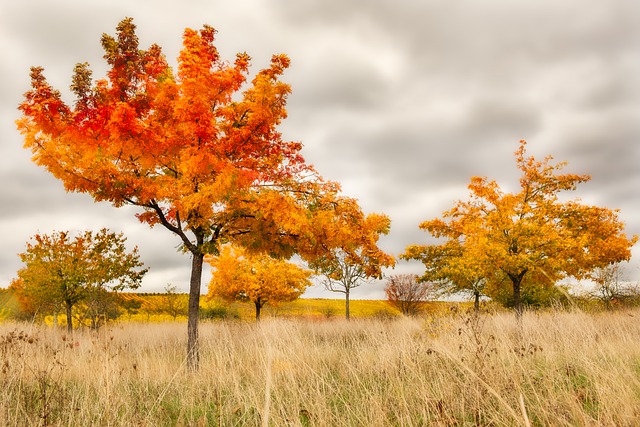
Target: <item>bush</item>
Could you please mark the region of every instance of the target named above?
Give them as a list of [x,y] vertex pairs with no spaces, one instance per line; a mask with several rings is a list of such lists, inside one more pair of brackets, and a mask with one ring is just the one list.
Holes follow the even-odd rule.
[[428,283],[418,282],[418,275],[402,274],[400,275],[394,275],[388,278],[387,283],[384,289],[388,302],[399,310],[405,315],[416,315],[422,310],[423,302],[433,297],[434,293],[432,285]]
[[199,316],[201,320],[212,320],[235,319],[240,319],[240,314],[236,309],[232,309],[226,306],[220,306],[205,307],[201,307]]
[[[532,308],[555,307],[561,306],[565,307],[570,305],[568,294],[566,289],[558,286],[530,285],[523,285],[521,289],[521,300],[523,307]],[[501,288],[499,292],[492,295],[492,299],[505,307],[510,308],[514,307],[513,291],[510,287],[506,286]]]

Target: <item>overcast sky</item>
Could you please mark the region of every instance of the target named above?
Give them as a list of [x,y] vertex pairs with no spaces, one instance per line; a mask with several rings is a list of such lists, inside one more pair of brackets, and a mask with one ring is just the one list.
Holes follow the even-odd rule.
[[[473,175],[487,176],[514,190],[518,176],[513,155],[520,139],[527,139],[529,154],[569,162],[568,171],[593,175],[575,194],[588,203],[619,209],[629,234],[640,234],[640,3],[636,0],[544,0],[521,2],[510,0],[350,0],[171,1],[167,0],[23,0],[0,2],[0,157],[0,287],[6,287],[21,266],[17,255],[36,232],[109,228],[126,234],[131,245],[139,245],[142,261],[151,269],[140,290],[157,293],[170,282],[186,293],[190,267],[189,256],[177,253],[178,238],[162,228],[151,229],[135,220],[135,209],[94,203],[89,195],[64,193],[63,184],[32,163],[14,123],[23,93],[29,89],[29,66],[42,65],[49,82],[67,94],[74,65],[88,60],[96,78],[103,77],[106,68],[99,40],[102,33],[114,34],[117,23],[126,16],[134,17],[142,48],[158,42],[173,66],[179,52],[183,30],[209,24],[218,30],[217,45],[223,56],[231,61],[237,52],[247,51],[253,58],[252,73],[267,66],[272,53],[288,53],[293,64],[282,78],[293,86],[288,105],[289,116],[281,127],[286,139],[303,141],[303,155],[325,178],[341,182],[344,194],[357,198],[365,211],[385,213],[392,218],[392,232],[381,241],[382,248],[397,256],[409,244],[426,242],[427,235],[418,229],[418,223],[435,217],[469,194],[466,186]],[[355,298],[383,298],[381,283],[358,288]],[[421,273],[421,264],[401,262],[391,273]],[[640,268],[637,259],[626,270],[630,280],[640,280]],[[307,296],[331,297],[336,296],[316,287]],[[204,271],[203,292],[211,272]],[[633,258],[640,258],[638,247]]]

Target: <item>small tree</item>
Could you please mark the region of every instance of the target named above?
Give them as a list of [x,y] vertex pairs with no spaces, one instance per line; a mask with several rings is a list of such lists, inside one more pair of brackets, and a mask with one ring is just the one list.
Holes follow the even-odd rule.
[[266,304],[276,305],[281,302],[293,301],[298,298],[311,283],[309,279],[313,272],[281,259],[277,259],[265,254],[252,254],[241,248],[228,245],[223,247],[219,256],[206,258],[214,269],[213,277],[209,285],[208,298],[219,296],[226,300],[231,301],[239,300],[252,302],[255,306],[256,320],[260,320],[261,309]]
[[121,293],[119,296],[118,303],[119,307],[125,311],[129,319],[134,315],[138,313],[142,306],[142,301],[137,298],[125,298]]
[[85,324],[88,319],[91,329],[97,329],[109,320],[114,320],[120,316],[120,311],[118,294],[107,289],[101,286],[91,286],[86,289],[85,296],[78,306],[79,310],[78,317],[81,324]]
[[387,279],[387,283],[384,290],[389,303],[397,308],[405,315],[415,315],[420,312],[422,303],[431,298],[434,294],[434,290],[431,284],[418,281],[418,275],[402,274],[400,275],[392,275]]
[[[322,282],[326,290],[345,294],[345,319],[350,320],[350,298],[351,290],[361,285],[371,278],[382,278],[382,268],[394,266],[395,259],[381,250],[377,245],[380,235],[389,233],[390,227],[390,220],[387,216],[378,214],[370,214],[360,221],[360,226],[356,227],[340,224],[353,222],[352,215],[343,215],[336,216],[336,221],[333,225],[333,233],[338,236],[337,240],[343,242],[342,246],[327,251],[325,255],[315,260],[310,264],[313,269],[325,277]],[[353,234],[355,229],[359,235]]]
[[590,293],[591,298],[601,301],[605,306],[609,310],[613,309],[616,303],[620,303],[631,302],[640,296],[640,290],[637,285],[624,280],[621,276],[622,274],[622,267],[619,262],[602,268],[596,269],[592,275],[592,279],[595,284],[595,288]]
[[19,295],[19,300],[27,302],[32,308],[54,312],[61,308],[65,311],[68,331],[72,331],[73,308],[81,301],[90,301],[93,296],[107,288],[112,290],[133,289],[138,288],[148,269],[141,269],[137,247],[132,252],[128,252],[125,246],[125,239],[122,234],[109,233],[105,228],[96,234],[88,230],[72,239],[68,232],[55,232],[50,235],[36,234],[33,238],[34,242],[28,242],[26,251],[19,256],[26,266],[17,272],[19,280],[14,281],[14,289]]
[[161,297],[160,306],[160,310],[172,316],[174,322],[179,315],[185,315],[187,311],[187,306],[186,301],[181,294],[177,293],[177,289],[176,285],[168,284],[165,287],[165,293]]
[[425,274],[418,280],[431,283],[433,287],[433,291],[443,296],[447,296],[459,294],[466,294],[474,300],[474,311],[478,314],[480,307],[480,298],[486,295],[486,286],[488,279],[491,275],[491,268],[479,262],[479,260],[464,256],[464,248],[458,240],[453,239],[441,245],[425,246],[409,246],[401,258],[408,259],[419,259],[425,266]]

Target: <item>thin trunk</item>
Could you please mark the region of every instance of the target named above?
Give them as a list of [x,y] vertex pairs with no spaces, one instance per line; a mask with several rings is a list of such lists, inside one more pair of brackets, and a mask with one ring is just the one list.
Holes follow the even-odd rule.
[[190,282],[190,289],[188,307],[188,330],[187,353],[187,360],[189,368],[193,371],[197,370],[199,366],[198,320],[199,318],[199,305],[201,289],[201,283],[204,254],[198,252],[192,254],[192,266]]
[[474,295],[474,310],[476,314],[479,313],[480,307],[480,293],[476,292]]
[[73,331],[72,316],[72,304],[66,303],[66,307],[67,327],[67,331],[70,335]]
[[345,304],[346,316],[346,320],[350,320],[350,311],[349,307],[350,303],[350,295],[349,290],[347,287],[345,294]]
[[260,301],[258,300],[257,300],[254,302],[255,306],[255,311],[256,315],[255,316],[257,322],[260,321],[261,305]]

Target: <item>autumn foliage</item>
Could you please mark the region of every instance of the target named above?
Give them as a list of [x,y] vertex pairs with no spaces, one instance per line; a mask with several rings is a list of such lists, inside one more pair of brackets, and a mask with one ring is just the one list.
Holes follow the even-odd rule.
[[256,311],[256,320],[260,319],[261,308],[266,304],[275,305],[279,303],[292,301],[298,298],[311,283],[309,279],[312,272],[286,260],[274,258],[266,254],[252,254],[240,247],[226,245],[221,249],[221,253],[217,256],[206,258],[213,268],[213,277],[209,285],[208,297],[221,297],[228,301],[248,301],[254,304]]
[[[200,31],[185,29],[176,69],[170,67],[158,45],[141,50],[132,19],[128,18],[117,25],[117,36],[103,35],[101,41],[109,68],[106,78],[93,81],[88,63],[76,64],[71,86],[76,101],[71,106],[64,102],[60,92],[49,85],[40,66],[31,68],[31,88],[19,108],[23,115],[17,123],[35,163],[44,167],[63,182],[67,190],[88,193],[97,201],[108,201],[117,207],[127,204],[139,207],[138,219],[152,226],[161,225],[180,237],[183,249],[192,255],[189,308],[188,351],[191,366],[197,366],[197,322],[204,254],[216,254],[221,243],[232,242],[258,252],[267,252],[286,258],[297,252],[308,261],[317,258],[333,248],[363,246],[369,251],[377,251],[374,242],[356,232],[365,218],[355,200],[340,196],[338,184],[323,180],[301,155],[302,143],[284,140],[277,127],[286,116],[286,101],[291,88],[279,79],[289,64],[289,58],[283,54],[273,55],[270,65],[249,79],[250,56],[240,52],[231,63],[221,58],[215,46],[215,29],[205,25]],[[336,227],[335,217],[346,219]],[[342,239],[344,235],[351,236],[347,244]]]
[[345,298],[345,314],[347,321],[350,317],[350,294],[352,289],[358,287],[369,279],[382,279],[383,268],[395,266],[395,261],[394,257],[380,250],[377,245],[380,236],[389,233],[391,221],[386,215],[376,214],[367,215],[357,228],[348,225],[354,220],[348,215],[344,213],[335,218],[330,229],[326,226],[324,231],[339,236],[337,240],[345,243],[341,246],[337,246],[314,260],[309,264],[315,271],[324,276],[322,282],[327,290],[344,294]]
[[25,266],[18,271],[18,278],[12,282],[11,288],[26,312],[48,314],[62,312],[66,314],[68,331],[72,330],[73,309],[78,303],[95,304],[100,297],[105,297],[109,291],[118,291],[138,288],[148,269],[142,268],[137,249],[128,251],[125,245],[126,239],[122,234],[117,234],[103,229],[96,233],[89,231],[81,233],[74,237],[68,232],[55,232],[51,234],[36,234],[28,244],[25,251],[19,255]]
[[469,186],[470,198],[466,201],[459,201],[439,219],[425,221],[419,226],[442,242],[434,245],[415,245],[407,247],[404,258],[421,260],[426,266],[425,280],[437,279],[454,282],[461,288],[468,288],[471,284],[486,281],[486,292],[510,286],[514,305],[518,314],[522,311],[521,292],[523,285],[552,287],[564,277],[590,278],[595,269],[631,258],[630,248],[637,240],[637,236],[627,237],[617,211],[584,204],[578,200],[564,201],[559,197],[562,192],[575,190],[577,185],[589,180],[589,176],[560,173],[566,163],[551,164],[551,156],[541,161],[526,156],[526,143],[522,140],[515,154],[517,165],[521,172],[520,191],[512,193],[503,191],[497,183],[481,177],[473,177]]

